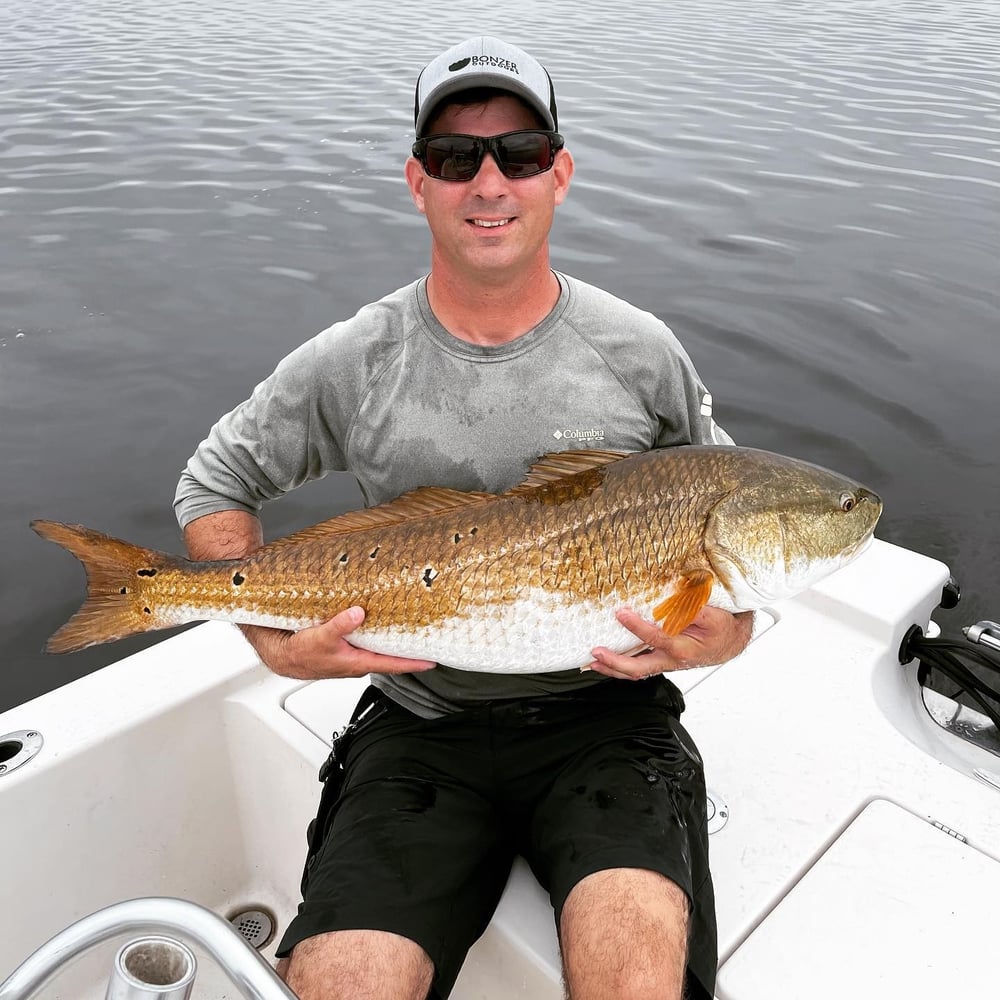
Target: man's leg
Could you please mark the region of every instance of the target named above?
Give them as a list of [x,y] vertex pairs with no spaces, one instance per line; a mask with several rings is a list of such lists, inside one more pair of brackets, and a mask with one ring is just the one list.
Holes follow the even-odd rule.
[[620,868],[596,872],[581,880],[569,895],[563,909],[560,928],[565,978],[570,1000],[680,1000],[684,986],[688,927],[688,899],[678,886],[659,873],[640,869]]
[[303,1000],[444,997],[448,994],[470,946],[488,924],[508,877],[514,849],[504,829],[504,815],[486,794],[492,772],[488,759],[489,731],[469,713],[423,721],[395,705],[358,732],[348,751],[343,786],[321,806],[303,881],[304,899],[277,949],[289,961],[277,970]]
[[679,698],[672,686],[659,680],[640,683],[609,681],[541,709],[531,726],[535,735],[523,779],[540,791],[529,819],[522,852],[551,898],[557,918],[571,1000],[640,997],[679,998],[685,985],[693,1000],[711,1000],[717,960],[714,900],[708,861],[708,835],[703,768],[695,746],[677,719]]
[[419,945],[405,937],[382,931],[335,931],[306,938],[295,947],[290,957],[279,962],[278,972],[301,1000],[425,1000],[430,989],[434,970],[431,960]]

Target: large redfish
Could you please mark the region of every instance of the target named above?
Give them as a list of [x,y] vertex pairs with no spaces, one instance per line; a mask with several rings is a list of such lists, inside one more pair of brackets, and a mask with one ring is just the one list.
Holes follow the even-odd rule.
[[811,464],[760,450],[717,446],[688,446],[628,455],[594,450],[558,453],[541,458],[521,485],[498,495],[426,487],[374,508],[345,514],[271,543],[242,559],[196,562],[131,545],[80,526],[34,520],[34,531],[70,550],[86,567],[89,590],[84,606],[47,642],[48,651],[64,652],[142,632],[210,618],[296,630],[325,620],[353,604],[366,608],[365,623],[350,636],[351,643],[377,652],[433,660],[463,669],[512,673],[555,671],[588,664],[595,645],[622,651],[635,647],[636,638],[616,621],[615,610],[627,605],[673,635],[683,630],[706,603],[733,611],[756,609],[799,592],[853,559],[868,544],[882,508],[879,496],[845,477]]

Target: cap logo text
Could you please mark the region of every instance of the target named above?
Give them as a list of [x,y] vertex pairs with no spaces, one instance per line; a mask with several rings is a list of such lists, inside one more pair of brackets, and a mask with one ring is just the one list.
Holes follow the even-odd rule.
[[463,69],[470,64],[474,67],[485,67],[501,69],[516,75],[520,75],[517,64],[510,60],[494,56],[479,55],[459,60],[449,66],[449,71],[454,72]]

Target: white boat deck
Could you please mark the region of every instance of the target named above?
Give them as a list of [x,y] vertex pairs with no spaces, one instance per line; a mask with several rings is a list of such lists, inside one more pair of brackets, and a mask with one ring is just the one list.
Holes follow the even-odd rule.
[[[704,754],[708,783],[727,821],[710,839],[720,930],[719,1000],[938,998],[944,993],[989,996],[996,992],[989,930],[1000,888],[1000,790],[974,776],[974,768],[1000,773],[1000,759],[961,741],[932,723],[919,698],[914,665],[898,665],[899,642],[912,623],[926,627],[948,574],[944,565],[878,541],[864,556],[808,593],[774,608],[775,621],[731,664],[674,675],[688,702],[684,722]],[[0,734],[28,729],[42,733],[45,747],[30,763],[0,777],[0,903],[7,918],[0,939],[0,978],[65,925],[107,904],[139,896],[176,896],[194,900],[228,917],[237,910],[261,904],[277,915],[279,935],[295,909],[307,821],[312,818],[330,732],[344,724],[365,682],[328,681],[307,685],[270,675],[231,626],[208,623],[1,715]],[[453,995],[456,1000],[556,1000],[562,995],[552,909],[524,866],[517,866],[493,923],[471,954]],[[61,974],[40,996],[77,1000],[101,997],[117,940]],[[239,995],[203,960],[193,996],[206,1000]]]

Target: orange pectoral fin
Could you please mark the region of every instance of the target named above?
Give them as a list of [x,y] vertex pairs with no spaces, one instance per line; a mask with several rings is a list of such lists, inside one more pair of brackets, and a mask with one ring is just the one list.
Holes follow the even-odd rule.
[[664,633],[670,636],[678,635],[691,623],[710,598],[715,580],[714,574],[707,570],[693,570],[680,577],[673,593],[653,608],[653,618],[661,627]]

